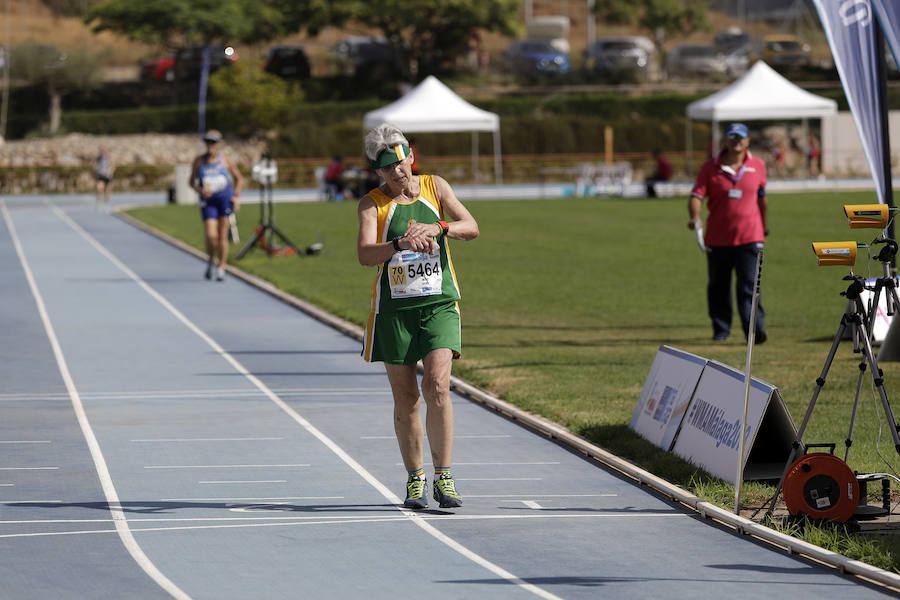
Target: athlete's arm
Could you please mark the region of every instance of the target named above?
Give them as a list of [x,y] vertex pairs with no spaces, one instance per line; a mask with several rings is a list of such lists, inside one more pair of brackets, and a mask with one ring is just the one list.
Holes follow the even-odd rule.
[[238,199],[241,193],[243,185],[243,177],[236,165],[227,157],[224,157],[226,166],[234,179],[234,188],[232,201],[236,210],[239,208],[239,201]]
[[[477,238],[480,232],[476,220],[458,199],[449,183],[440,176],[435,175],[434,180],[440,201],[446,214],[454,220],[448,223],[449,227],[447,234],[449,238],[467,241]],[[435,225],[439,230],[441,225]],[[437,234],[442,233],[438,230]]]
[[[397,252],[392,239],[385,242],[379,242],[377,238],[377,209],[374,202],[367,194],[358,202],[358,219],[359,223],[358,242],[358,261],[364,266],[376,266],[387,262]],[[399,239],[397,243],[401,250],[411,250],[421,252],[430,250],[430,245],[435,242],[430,239],[426,239],[421,236],[405,236]]]
[[201,162],[201,158],[199,155],[194,161],[192,168],[191,174],[189,178],[189,186],[204,198],[209,194],[204,194],[203,190],[197,181],[198,177],[198,173]]

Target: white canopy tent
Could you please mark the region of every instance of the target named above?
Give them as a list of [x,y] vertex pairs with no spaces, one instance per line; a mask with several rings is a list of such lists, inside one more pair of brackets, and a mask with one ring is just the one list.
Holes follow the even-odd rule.
[[804,129],[804,139],[808,139],[808,119],[829,117],[836,114],[838,105],[835,101],[812,94],[792,83],[762,61],[758,61],[745,74],[728,86],[707,97],[689,104],[687,108],[687,150],[689,158],[692,149],[691,120],[708,120],[712,122],[713,147],[718,149],[720,133],[719,123],[725,121],[772,120],[787,120],[802,119]]
[[365,114],[364,127],[369,129],[383,123],[395,125],[405,133],[426,132],[472,132],[472,152],[473,174],[477,174],[478,150],[478,132],[485,131],[493,132],[494,160],[496,183],[502,183],[502,169],[500,143],[500,127],[498,115],[476,107],[464,100],[434,76],[430,76],[393,103]]

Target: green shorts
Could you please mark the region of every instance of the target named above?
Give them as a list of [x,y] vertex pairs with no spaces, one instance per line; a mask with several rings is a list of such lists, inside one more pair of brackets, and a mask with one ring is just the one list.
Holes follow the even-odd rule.
[[459,358],[461,349],[460,315],[457,302],[448,302],[389,313],[371,314],[367,324],[362,355],[366,361],[373,362],[379,361],[392,364],[414,364],[434,349],[449,348],[453,353],[453,358]]

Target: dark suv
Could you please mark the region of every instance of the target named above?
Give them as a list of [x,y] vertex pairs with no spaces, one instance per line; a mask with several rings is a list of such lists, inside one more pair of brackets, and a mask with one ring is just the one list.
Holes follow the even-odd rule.
[[[202,64],[202,46],[193,46],[178,49],[175,54],[173,69],[175,79],[180,81],[199,80]],[[233,48],[219,45],[209,45],[209,72],[212,73],[220,68],[230,65],[238,60],[238,56]]]
[[385,39],[366,37],[352,37],[339,41],[333,51],[342,74],[359,79],[391,79],[405,76],[405,71],[403,60]]
[[310,77],[311,71],[309,58],[301,46],[276,46],[269,49],[263,68],[267,72],[276,75],[285,79],[306,79]]

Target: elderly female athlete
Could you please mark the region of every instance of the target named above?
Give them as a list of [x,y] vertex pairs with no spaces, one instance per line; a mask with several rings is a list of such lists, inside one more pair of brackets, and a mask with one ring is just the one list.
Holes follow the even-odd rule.
[[405,507],[419,509],[427,507],[427,487],[423,459],[424,432],[420,414],[420,400],[416,371],[416,361],[423,361],[422,393],[427,410],[425,423],[434,467],[433,497],[443,509],[462,506],[451,472],[454,421],[449,389],[452,360],[461,354],[459,302],[460,295],[447,240],[471,240],[480,235],[477,222],[457,198],[447,181],[436,175],[411,175],[412,158],[408,141],[400,130],[390,125],[380,125],[366,134],[365,146],[368,159],[385,183],[367,194],[359,202],[358,258],[362,265],[379,267],[373,289],[371,311],[366,328],[363,352],[364,360],[384,362],[394,399],[394,426],[408,478]]

